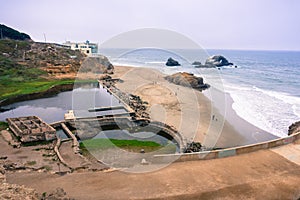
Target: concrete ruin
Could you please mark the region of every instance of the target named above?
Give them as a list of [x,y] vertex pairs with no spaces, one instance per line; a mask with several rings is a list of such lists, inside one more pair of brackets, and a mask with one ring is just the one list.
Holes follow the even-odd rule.
[[52,127],[36,116],[27,116],[29,117],[9,118],[7,120],[9,127],[16,136],[20,138],[20,141],[26,143],[26,142],[43,141],[48,141],[56,139],[56,130]]

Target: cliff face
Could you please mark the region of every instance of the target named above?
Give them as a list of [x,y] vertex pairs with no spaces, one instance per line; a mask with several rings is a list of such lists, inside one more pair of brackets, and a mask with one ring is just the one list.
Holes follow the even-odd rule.
[[28,65],[32,67],[37,67],[43,71],[47,72],[48,76],[53,77],[59,78],[63,75],[75,76],[76,73],[79,69],[82,63],[86,56],[80,52],[65,48],[61,46],[56,44],[42,43],[32,43],[30,50],[24,51],[23,56],[23,61],[19,62],[19,64],[23,64]]
[[75,78],[77,71],[83,67],[85,72],[100,73],[113,73],[113,66],[105,56],[101,56],[94,58],[87,57],[79,51],[72,50],[57,44],[47,43],[38,43],[30,41],[4,40],[0,40],[0,72],[2,71],[4,76],[5,75],[13,77],[18,77],[30,71],[32,72],[21,78],[23,80],[29,76],[33,78],[41,77],[50,79],[54,78],[58,79],[63,78]]
[[0,82],[0,86],[2,82],[12,81],[16,82],[29,81],[39,78],[55,79],[70,78],[74,78],[81,67],[85,69],[80,71],[96,73],[113,73],[113,66],[105,56],[100,56],[96,58],[90,58],[79,51],[75,51],[58,44],[33,42],[30,38],[30,36],[8,27],[4,25],[0,25],[0,75],[1,73]]
[[31,79],[33,78],[37,78],[41,76],[44,78],[52,78],[58,75],[63,74],[72,73],[76,73],[85,57],[81,52],[68,49],[62,47],[56,44],[42,43],[37,43],[30,41],[4,40],[0,40],[0,71],[2,71],[4,75],[14,78],[18,77],[20,79],[26,80],[29,75]]

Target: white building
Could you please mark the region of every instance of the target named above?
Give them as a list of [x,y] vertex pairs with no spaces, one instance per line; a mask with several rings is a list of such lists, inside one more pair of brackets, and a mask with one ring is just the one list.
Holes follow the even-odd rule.
[[68,41],[62,44],[69,47],[73,50],[79,50],[89,56],[92,56],[90,55],[98,53],[98,44],[94,43],[90,43],[87,39],[87,41],[83,43],[76,43]]

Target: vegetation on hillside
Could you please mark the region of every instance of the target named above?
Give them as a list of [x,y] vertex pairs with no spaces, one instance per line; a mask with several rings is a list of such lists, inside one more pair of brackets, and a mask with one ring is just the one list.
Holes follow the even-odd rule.
[[[84,61],[88,60],[84,54],[77,50],[71,50],[71,49],[61,45],[52,43],[40,43],[27,40],[30,37],[4,25],[1,25],[2,36],[5,32],[5,36],[9,35],[10,37],[0,37],[0,102],[4,99],[10,98],[25,94],[29,94],[37,92],[45,91],[55,85],[69,84],[73,83],[77,73],[83,66]],[[88,68],[87,72],[95,70],[98,73],[106,73],[109,69],[113,70],[113,67],[105,56],[99,58],[93,67]],[[88,63],[85,67],[89,67]],[[20,39],[25,38],[25,41]]]
[[19,32],[19,31],[13,29],[2,24],[0,24],[0,39],[5,39],[3,38],[18,40],[31,40],[30,36],[24,33]]
[[54,47],[51,47],[51,44],[40,44],[27,41],[9,40],[5,39],[0,41],[0,100],[20,95],[43,91],[44,91],[56,85],[66,84],[70,84],[75,81],[72,79],[61,80],[49,77],[49,73],[45,70],[45,66],[55,66],[60,65],[56,68],[63,68],[63,65],[73,66],[75,72],[80,65],[80,61],[75,59],[71,59],[69,55],[77,55],[82,56],[80,52],[76,52],[69,49],[59,49],[58,52],[54,52]]

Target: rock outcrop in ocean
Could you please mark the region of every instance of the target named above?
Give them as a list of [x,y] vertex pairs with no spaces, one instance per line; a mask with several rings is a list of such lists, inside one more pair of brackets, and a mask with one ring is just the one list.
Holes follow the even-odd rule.
[[206,60],[205,65],[212,65],[218,67],[233,65],[234,64],[230,62],[223,56],[219,55],[215,55],[210,57]]
[[172,83],[183,86],[188,87],[194,88],[196,89],[203,90],[209,88],[209,85],[204,83],[202,77],[198,77],[191,73],[183,72],[179,72],[172,75],[168,76],[165,77],[165,79]]
[[230,66],[234,64],[230,62],[223,56],[221,55],[213,55],[206,59],[205,64],[201,64],[201,62],[197,61],[193,62],[192,65],[194,65],[196,69],[197,68],[217,68],[225,66]]
[[172,58],[171,57],[169,58],[168,59],[166,63],[166,66],[180,66],[180,63]]

